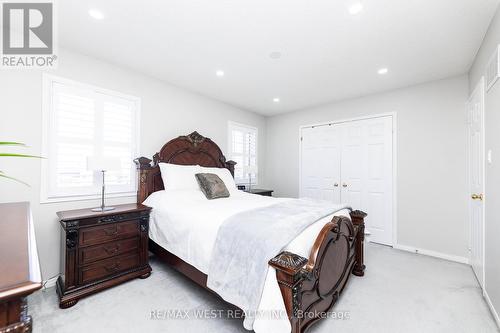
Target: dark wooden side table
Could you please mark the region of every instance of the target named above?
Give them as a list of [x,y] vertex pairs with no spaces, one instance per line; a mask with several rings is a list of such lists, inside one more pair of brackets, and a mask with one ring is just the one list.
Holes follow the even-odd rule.
[[85,209],[57,212],[62,229],[61,261],[64,272],[57,280],[57,292],[59,296],[61,308],[67,308],[76,304],[79,299],[137,277],[144,278],[149,277],[151,270],[148,260],[148,236],[150,207],[139,204],[128,204],[124,205],[117,205],[115,210],[103,212],[93,212],[89,209]]
[[266,196],[272,196],[273,190],[263,189],[253,189],[253,188],[249,190],[245,190],[245,192],[259,195]]

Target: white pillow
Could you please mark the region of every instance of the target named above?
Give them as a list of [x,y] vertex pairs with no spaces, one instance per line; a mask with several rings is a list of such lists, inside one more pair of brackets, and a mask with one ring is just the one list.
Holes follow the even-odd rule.
[[218,168],[204,167],[200,167],[202,173],[209,173],[216,174],[224,183],[226,187],[230,193],[231,194],[237,193],[238,190],[235,182],[233,177],[230,172],[227,168]]
[[172,190],[196,190],[200,191],[199,185],[196,179],[195,174],[200,173],[202,168],[198,165],[178,165],[167,163],[159,163],[161,174],[165,189]]

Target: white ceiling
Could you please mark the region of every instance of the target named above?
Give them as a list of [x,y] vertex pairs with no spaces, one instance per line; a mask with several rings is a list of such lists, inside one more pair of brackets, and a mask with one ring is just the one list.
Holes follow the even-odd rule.
[[[350,15],[348,9],[353,2],[340,0],[176,0],[163,1],[100,0],[81,0],[77,1],[58,1],[59,35],[61,46],[128,67],[182,87],[242,108],[269,115],[291,111],[342,99],[383,91],[418,83],[466,73],[469,69],[495,11],[499,0],[361,0],[365,10],[355,16]],[[87,15],[90,8],[98,8],[106,17],[102,20],[96,20]],[[385,66],[390,70],[386,76],[378,75],[376,70]],[[281,59],[272,59],[269,53],[278,51],[282,53]],[[224,70],[225,76],[220,78],[215,75],[216,70]],[[274,97],[280,97],[280,103],[273,103]]]

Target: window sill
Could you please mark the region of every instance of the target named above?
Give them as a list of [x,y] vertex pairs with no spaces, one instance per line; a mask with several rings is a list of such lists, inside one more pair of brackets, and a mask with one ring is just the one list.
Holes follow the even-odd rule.
[[[101,200],[101,194],[97,195],[93,195],[75,196],[53,197],[43,198],[40,200],[40,204],[46,204],[63,202],[86,201],[97,200]],[[129,192],[109,194],[105,194],[105,199],[117,198],[130,197],[134,197],[138,194],[135,190],[134,192]]]

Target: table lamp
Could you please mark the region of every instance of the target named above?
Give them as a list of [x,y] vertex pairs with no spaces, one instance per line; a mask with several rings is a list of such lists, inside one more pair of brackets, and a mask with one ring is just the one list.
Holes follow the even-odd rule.
[[251,191],[252,179],[252,175],[257,175],[258,171],[258,170],[257,166],[244,166],[243,169],[244,174],[247,174],[249,179],[249,186],[248,191]]
[[93,208],[92,211],[97,212],[103,212],[113,210],[116,208],[114,207],[105,206],[105,175],[106,171],[116,170],[120,169],[120,159],[116,157],[103,157],[89,156],[87,159],[87,169],[91,171],[100,171],[102,174],[102,184],[101,203],[101,207]]

